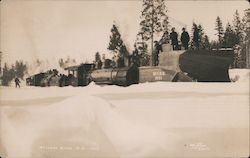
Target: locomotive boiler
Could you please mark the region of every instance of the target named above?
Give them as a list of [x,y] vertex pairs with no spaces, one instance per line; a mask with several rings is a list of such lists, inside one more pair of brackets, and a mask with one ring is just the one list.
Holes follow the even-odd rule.
[[103,69],[95,70],[90,73],[91,80],[97,84],[102,84],[115,85],[124,86],[128,86],[132,84],[137,84],[139,80],[139,72],[138,67],[134,66],[129,66],[131,67],[115,68]]

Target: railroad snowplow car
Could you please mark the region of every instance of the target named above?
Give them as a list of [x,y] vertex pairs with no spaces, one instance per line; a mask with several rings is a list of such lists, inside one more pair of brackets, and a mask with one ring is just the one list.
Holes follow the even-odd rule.
[[159,57],[159,64],[161,67],[165,67],[166,69],[184,73],[185,74],[194,80],[198,81],[199,82],[230,82],[230,80],[228,72],[230,66],[233,62],[234,57],[234,53],[232,49],[226,50],[191,50],[183,51],[185,50],[175,51],[166,51],[161,53]]

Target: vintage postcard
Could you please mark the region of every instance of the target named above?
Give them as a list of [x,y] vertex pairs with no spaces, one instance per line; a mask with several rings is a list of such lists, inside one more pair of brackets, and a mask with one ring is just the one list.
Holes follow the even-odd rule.
[[248,158],[250,153],[249,116],[250,44],[250,6],[248,1],[242,0],[0,0],[0,158],[138,158],[211,157],[222,158],[241,157]]

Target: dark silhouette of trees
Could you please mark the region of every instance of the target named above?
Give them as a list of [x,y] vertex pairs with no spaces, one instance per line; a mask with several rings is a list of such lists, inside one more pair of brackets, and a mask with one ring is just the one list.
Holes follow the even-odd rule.
[[192,31],[193,31],[191,46],[192,49],[211,49],[211,44],[210,44],[208,36],[205,34],[203,26],[200,24],[193,23]]
[[200,35],[198,27],[196,23],[193,23],[192,30],[193,32],[192,37],[191,48],[194,49],[199,49],[200,45]]
[[243,35],[243,25],[239,15],[238,10],[236,10],[234,14],[233,23],[233,29],[235,32],[236,42],[235,40],[236,44],[240,44],[242,42],[243,38],[242,39]]
[[[139,58],[140,62],[140,66],[149,66],[150,64],[150,57],[148,53],[148,45],[146,41],[145,41],[143,37],[143,33],[141,32],[140,31],[137,35],[136,41],[134,45],[135,49],[137,49],[139,56],[140,60]],[[135,51],[134,49],[133,53]]]
[[24,78],[24,76],[27,72],[27,68],[28,70],[27,64],[26,64],[22,61],[16,61],[15,66],[15,70],[16,74],[15,74],[17,78],[25,79]]
[[202,48],[207,50],[211,49],[211,45],[209,39],[207,35],[204,35],[204,37],[202,41]]
[[111,31],[110,41],[109,43],[108,50],[109,50],[117,54],[119,53],[120,49],[123,44],[123,40],[121,39],[121,35],[116,25],[113,25]]
[[15,65],[11,65],[10,68],[7,63],[4,63],[2,78],[2,85],[7,86],[9,86],[10,82],[15,78],[18,77],[16,78],[24,79],[24,77],[27,73],[28,68],[26,64],[22,61],[17,61],[16,60]]
[[222,46],[226,48],[233,48],[238,42],[237,36],[235,30],[234,32],[232,25],[231,27],[230,23],[227,23],[226,28],[224,33],[223,42]]
[[7,86],[8,86],[10,81],[11,81],[11,77],[9,71],[9,69],[7,63],[5,63],[3,69],[2,84],[2,85]]
[[242,43],[243,50],[246,60],[245,59],[246,63],[246,67],[249,68],[250,68],[250,8],[249,8],[245,10],[245,13],[242,21],[243,25],[243,45]]

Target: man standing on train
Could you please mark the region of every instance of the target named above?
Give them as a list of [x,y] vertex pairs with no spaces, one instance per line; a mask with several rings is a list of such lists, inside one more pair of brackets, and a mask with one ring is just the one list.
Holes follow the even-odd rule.
[[154,61],[153,65],[156,66],[158,66],[159,62],[159,53],[162,52],[162,47],[159,43],[158,41],[154,41],[155,44],[154,49],[154,55],[153,53],[154,57]]
[[173,48],[173,50],[178,50],[178,35],[175,31],[175,30],[174,26],[171,30],[173,31],[170,33],[171,44]]
[[190,38],[188,32],[186,32],[185,28],[182,28],[182,32],[183,31],[181,35],[181,41],[184,48],[186,51],[188,48],[188,44],[190,40]]

